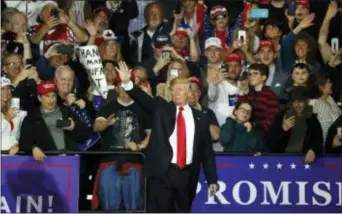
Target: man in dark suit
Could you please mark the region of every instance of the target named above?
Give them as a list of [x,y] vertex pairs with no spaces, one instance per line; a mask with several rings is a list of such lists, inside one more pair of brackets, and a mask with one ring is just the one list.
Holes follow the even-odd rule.
[[208,122],[206,118],[198,111],[189,106],[188,101],[191,94],[189,79],[176,78],[171,82],[172,98],[173,102],[169,103],[157,96],[155,100],[133,84],[129,78],[131,73],[124,62],[120,62],[117,70],[123,83],[122,86],[133,99],[147,110],[152,113],[153,117],[152,122],[152,131],[150,141],[146,151],[146,156],[144,168],[144,172],[148,179],[148,212],[190,212],[191,208],[191,203],[195,196],[201,164],[202,164],[210,190],[211,195],[214,195],[217,190],[217,179],[215,158],[213,154]]

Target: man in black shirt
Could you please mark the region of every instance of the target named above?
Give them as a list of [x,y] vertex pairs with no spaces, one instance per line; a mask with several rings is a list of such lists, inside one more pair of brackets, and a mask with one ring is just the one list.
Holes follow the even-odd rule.
[[121,151],[127,153],[123,155],[107,155],[102,158],[95,181],[92,208],[97,210],[99,203],[102,210],[119,210],[122,200],[126,210],[136,210],[142,208],[140,180],[141,176],[141,157],[136,154],[129,154],[129,151],[140,151],[146,147],[149,141],[150,129],[147,120],[147,115],[139,105],[133,101],[125,91],[121,87],[119,82],[116,88],[118,95],[117,99],[109,102],[101,108],[97,115],[94,126],[94,130],[101,133],[103,138],[101,149],[103,151]]

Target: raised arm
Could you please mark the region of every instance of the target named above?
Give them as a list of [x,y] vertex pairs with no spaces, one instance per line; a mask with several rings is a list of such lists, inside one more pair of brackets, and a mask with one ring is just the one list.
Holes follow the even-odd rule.
[[145,109],[150,112],[154,112],[156,104],[156,100],[151,97],[145,92],[134,84],[130,79],[131,75],[131,70],[129,70],[125,62],[121,61],[116,69],[122,81],[122,86],[125,91],[129,94],[132,99],[138,103]]
[[332,1],[329,6],[322,24],[319,32],[319,36],[318,41],[319,45],[319,49],[324,62],[327,63],[332,56],[331,49],[330,45],[327,43],[327,39],[328,37],[330,24],[331,20],[335,17],[338,11],[338,7],[336,2],[334,1]]

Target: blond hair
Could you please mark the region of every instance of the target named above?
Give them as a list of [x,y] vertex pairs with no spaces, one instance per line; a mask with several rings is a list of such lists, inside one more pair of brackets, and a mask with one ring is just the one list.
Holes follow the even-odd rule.
[[115,40],[116,50],[116,56],[115,54],[114,58],[108,59],[109,58],[104,58],[105,54],[105,50],[107,45],[109,45],[107,41],[105,41],[101,43],[99,47],[99,53],[102,60],[113,60],[117,62],[123,61],[122,60],[123,58],[121,52],[121,45],[116,41]]
[[191,83],[189,79],[188,78],[178,77],[176,78],[174,78],[170,83],[171,88],[173,85],[180,84],[187,84],[189,85],[189,89],[191,84]]

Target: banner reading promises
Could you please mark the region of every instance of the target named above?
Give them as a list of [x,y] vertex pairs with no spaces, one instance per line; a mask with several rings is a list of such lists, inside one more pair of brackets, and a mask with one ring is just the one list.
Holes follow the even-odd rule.
[[342,212],[342,161],[341,157],[321,157],[311,165],[304,164],[304,157],[296,156],[258,156],[254,157],[246,156],[216,156],[219,189],[214,197],[209,197],[208,190],[203,171],[201,173],[196,197],[192,207],[194,212],[208,212],[213,213],[218,212],[241,213],[253,212],[254,213],[273,213],[277,212],[286,213],[294,212],[327,213]]
[[78,212],[78,199],[79,187],[78,183],[79,179],[79,156],[48,156],[42,164],[36,161],[30,156],[2,156],[1,169],[1,187],[2,191],[1,198],[1,213],[29,213],[33,212],[37,213],[48,212],[52,213],[73,212]]

